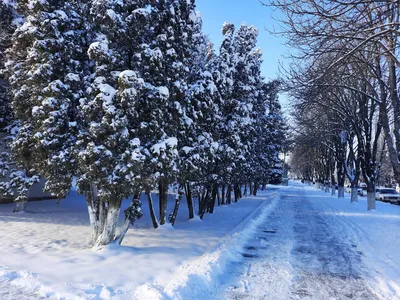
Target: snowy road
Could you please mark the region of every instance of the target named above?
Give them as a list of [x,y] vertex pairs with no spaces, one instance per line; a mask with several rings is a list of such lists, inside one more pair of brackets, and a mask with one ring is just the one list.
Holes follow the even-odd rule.
[[251,196],[229,206],[217,207],[213,215],[207,215],[203,221],[195,220],[187,221],[187,211],[182,211],[180,222],[173,228],[154,230],[147,226],[138,227],[128,233],[126,245],[97,251],[86,249],[88,233],[86,204],[78,198],[71,198],[61,206],[49,201],[31,203],[31,212],[21,215],[15,215],[7,211],[7,206],[0,207],[0,225],[7,229],[0,232],[0,251],[7,254],[0,259],[0,300],[73,299],[125,300],[248,299],[266,300],[307,299],[369,299],[400,300],[400,231],[400,206],[377,202],[377,211],[366,212],[366,200],[361,198],[359,204],[351,204],[347,194],[344,200],[296,182],[291,182],[289,187],[269,186],[256,197]]
[[377,299],[364,279],[368,272],[362,263],[363,253],[357,250],[357,246],[344,228],[349,226],[336,216],[329,214],[325,204],[306,195],[303,187],[290,187],[280,190],[280,199],[275,210],[271,213],[255,235],[245,247],[243,254],[243,260],[229,265],[227,273],[231,275],[221,280],[220,286],[212,298],[219,299]]

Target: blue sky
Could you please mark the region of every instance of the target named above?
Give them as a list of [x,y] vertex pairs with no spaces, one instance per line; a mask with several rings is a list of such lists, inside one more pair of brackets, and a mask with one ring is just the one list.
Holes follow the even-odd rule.
[[264,62],[262,68],[262,73],[267,79],[275,79],[278,75],[278,67],[279,61],[283,62],[284,58],[282,56],[287,52],[287,48],[283,44],[283,39],[274,36],[267,32],[265,28],[271,29],[279,26],[275,20],[271,18],[271,15],[277,16],[277,13],[268,7],[261,5],[259,0],[196,0],[197,10],[201,11],[203,22],[203,30],[210,38],[218,49],[222,39],[221,29],[222,25],[225,21],[233,22],[237,29],[243,21],[248,25],[253,25],[259,29],[258,46],[262,49]]

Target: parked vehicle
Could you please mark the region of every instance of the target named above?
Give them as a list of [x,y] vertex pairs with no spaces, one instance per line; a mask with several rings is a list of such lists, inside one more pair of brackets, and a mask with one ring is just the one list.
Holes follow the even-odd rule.
[[367,194],[367,187],[366,183],[361,182],[360,184],[359,182],[359,185],[357,189],[357,192],[359,196],[366,196]]
[[[350,185],[347,185],[345,189],[345,192],[350,194],[351,193],[351,189]],[[362,189],[361,187],[357,187],[357,191],[358,195],[361,195]]]
[[385,202],[389,202],[393,204],[395,204],[400,203],[400,196],[395,189],[391,188],[377,188],[376,191],[376,199]]
[[358,190],[358,195],[362,196],[366,196],[367,194],[367,187],[365,186],[361,186]]

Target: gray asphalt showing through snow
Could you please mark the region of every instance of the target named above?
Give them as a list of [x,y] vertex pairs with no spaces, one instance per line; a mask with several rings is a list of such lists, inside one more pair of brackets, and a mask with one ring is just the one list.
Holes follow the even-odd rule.
[[366,271],[362,261],[362,253],[358,251],[353,241],[349,240],[341,230],[345,225],[336,226],[341,220],[333,215],[325,214],[323,207],[316,198],[308,200],[303,188],[295,187],[280,190],[281,196],[276,208],[269,216],[263,225],[259,227],[255,237],[249,241],[244,250],[242,261],[231,264],[228,268],[231,276],[221,281],[221,293],[214,298],[223,299],[358,299],[378,299],[369,289],[363,278]]
[[293,229],[295,242],[292,252],[292,265],[295,276],[292,281],[293,283],[291,287],[292,299],[377,299],[366,286],[361,276],[362,258],[362,254],[354,249],[350,241],[341,239],[336,233],[332,225],[334,216],[321,214],[321,211],[316,208],[312,205],[311,201],[304,197],[292,196],[287,196],[283,195],[282,201],[293,201],[294,219],[295,220]]

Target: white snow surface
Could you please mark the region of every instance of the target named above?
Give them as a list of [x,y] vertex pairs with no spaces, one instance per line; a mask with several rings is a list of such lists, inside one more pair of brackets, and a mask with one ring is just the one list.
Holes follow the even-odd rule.
[[171,138],[167,138],[158,143],[154,144],[151,148],[151,149],[154,153],[159,154],[162,152],[160,151],[166,151],[167,147],[173,148],[177,146],[177,138],[173,137],[169,137]]
[[266,300],[295,299],[400,299],[400,256],[397,250],[400,246],[398,229],[400,218],[400,206],[377,202],[377,211],[366,212],[366,199],[361,197],[359,204],[351,204],[349,194],[342,200],[314,188],[299,185],[279,188],[279,200],[272,213],[268,216],[249,242],[243,248],[243,259],[239,262],[233,262],[225,266],[225,276],[216,279],[213,289],[207,291],[207,299],[262,299]]
[[[349,195],[342,199],[296,182],[292,182],[289,187],[268,186],[267,191],[260,191],[257,197],[248,197],[232,205],[217,207],[214,214],[206,214],[202,221],[196,218],[188,222],[186,200],[182,201],[175,228],[168,225],[155,230],[151,228],[147,202],[143,201],[144,218],[138,221],[128,232],[122,246],[115,245],[95,250],[89,248],[90,232],[88,218],[84,199],[73,192],[59,204],[52,200],[28,203],[28,212],[12,215],[12,204],[0,205],[0,252],[0,299],[226,299],[400,299],[400,206],[377,202],[377,211],[366,211],[366,198],[360,197],[358,204],[350,203]],[[170,195],[168,210],[172,211],[174,195]],[[158,208],[157,197],[153,197],[155,209]],[[126,208],[130,201],[126,200],[122,205]]]
[[[4,255],[0,255],[0,299],[133,299],[154,299],[155,286],[168,286],[172,275],[180,268],[192,270],[191,265],[202,258],[204,254],[217,247],[225,236],[235,234],[232,230],[238,226],[243,226],[243,221],[267,203],[266,196],[250,197],[227,206],[216,207],[214,214],[206,214],[201,222],[197,217],[189,222],[186,200],[182,200],[175,227],[168,225],[153,230],[148,211],[147,200],[142,196],[144,217],[129,230],[121,246],[112,245],[101,249],[90,249],[90,229],[87,208],[83,197],[71,192],[69,196],[58,204],[56,199],[28,203],[27,213],[12,214],[13,204],[0,204],[0,250]],[[172,211],[175,195],[169,195],[168,213]],[[158,214],[158,200],[154,194],[154,207]],[[123,208],[128,207],[130,200],[124,200]],[[123,210],[121,210],[121,221],[123,220]]]

